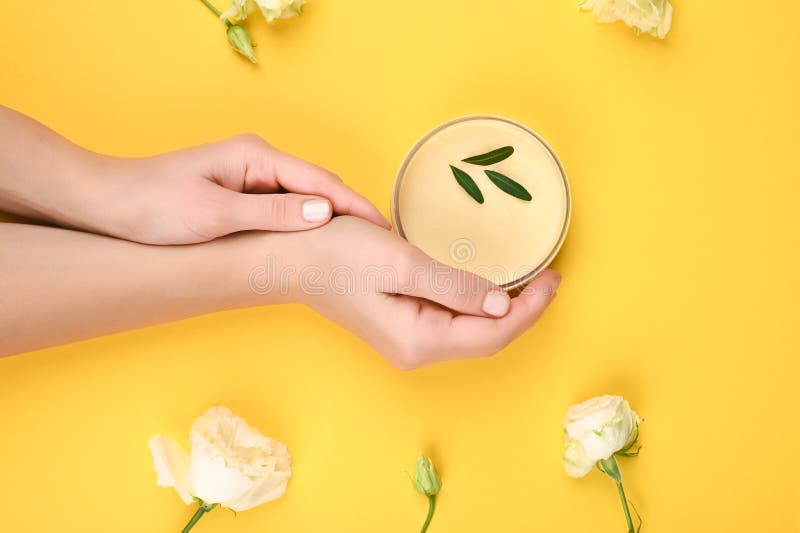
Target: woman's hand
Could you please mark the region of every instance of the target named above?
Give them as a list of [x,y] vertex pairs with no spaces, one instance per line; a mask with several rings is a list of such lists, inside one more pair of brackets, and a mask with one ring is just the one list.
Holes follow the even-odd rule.
[[357,216],[388,229],[390,224],[369,201],[346,186],[337,176],[322,168],[275,149],[258,136],[247,134],[219,142],[142,159],[104,158],[96,162],[92,175],[99,176],[97,187],[106,189],[110,199],[107,205],[120,207],[97,214],[97,220],[106,220],[101,233],[149,244],[185,244],[202,242],[243,230],[293,231],[311,229],[327,223],[334,213]]
[[73,144],[37,122],[0,105],[0,144],[6,148],[0,158],[0,210],[146,244],[183,244],[204,242],[230,233],[253,229],[287,231],[310,229],[327,223],[334,213],[353,215],[388,228],[389,223],[370,202],[353,191],[332,173],[275,149],[255,135],[243,135],[219,142],[146,158],[120,158],[91,153]]
[[362,338],[398,368],[410,369],[450,359],[492,355],[530,328],[554,298],[562,276],[553,270],[545,270],[514,299],[483,278],[438,263],[398,236],[386,230],[354,217],[337,217],[324,227],[295,236],[299,241],[294,243],[296,264],[284,263],[274,272],[265,267],[251,271],[251,288],[256,291],[270,283],[277,288],[277,278],[293,279],[291,299],[305,303]]
[[184,246],[150,246],[82,232],[24,224],[0,224],[0,249],[14,250],[0,256],[0,356],[142,326],[226,309],[293,302],[304,303],[359,335],[397,367],[408,369],[447,359],[492,355],[530,327],[554,297],[561,276],[546,270],[513,300],[483,278],[441,265],[393,233],[356,217],[336,217],[327,225],[309,232],[245,232],[200,244]]
[[[296,301],[303,302],[358,334],[399,368],[413,368],[441,360],[493,354],[531,326],[553,298],[561,276],[546,270],[513,300],[483,278],[443,266],[386,229],[389,225],[372,205],[324,170],[280,152],[253,136],[242,136],[216,143],[144,159],[124,159],[89,153],[25,116],[0,106],[0,145],[7,147],[0,158],[0,210],[147,244],[195,244],[247,229],[294,231],[324,225],[310,232],[251,232],[194,246],[152,247],[83,233],[14,224],[0,224],[0,243],[16,253],[0,255],[0,282],[7,289],[0,298],[0,355],[222,309]],[[273,265],[257,266],[265,251],[277,258]],[[54,277],[47,257],[58,257],[59,275]],[[292,281],[286,294],[281,291],[286,274]],[[338,217],[326,225],[333,213],[354,215]],[[270,276],[280,284],[270,288]]]

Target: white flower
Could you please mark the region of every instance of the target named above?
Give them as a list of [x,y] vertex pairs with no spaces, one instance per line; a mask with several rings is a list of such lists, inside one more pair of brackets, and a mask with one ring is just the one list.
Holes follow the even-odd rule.
[[223,21],[228,20],[233,21],[231,22],[240,21],[246,19],[248,15],[254,11],[255,7],[253,0],[232,0],[231,5],[226,10],[221,13],[220,17]]
[[592,10],[600,23],[607,23],[622,20],[628,27],[633,27],[636,33],[645,32],[662,39],[666,36],[671,26],[672,12],[672,6],[668,0],[582,0],[578,7],[585,10]]
[[639,417],[630,407],[629,403],[621,397],[604,395],[570,407],[563,423],[565,430],[563,464],[568,475],[576,478],[585,476],[597,462],[606,459],[629,446],[638,434]]
[[227,407],[213,407],[195,421],[190,433],[190,453],[186,453],[179,444],[161,435],[154,436],[149,442],[157,475],[157,485],[165,487],[174,487],[185,503],[190,504],[195,498],[209,506],[217,504],[239,512],[280,497],[285,491],[291,472],[291,458],[285,445],[262,435],[257,429],[250,427],[242,418],[236,417]]
[[278,19],[286,19],[302,14],[302,9],[307,0],[233,0],[228,9],[221,14],[221,18],[236,21],[244,19],[258,7],[269,24]]

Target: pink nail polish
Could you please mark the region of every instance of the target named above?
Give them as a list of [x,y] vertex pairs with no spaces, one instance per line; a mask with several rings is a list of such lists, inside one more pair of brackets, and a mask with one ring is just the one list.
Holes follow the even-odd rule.
[[325,200],[308,200],[302,206],[302,215],[304,220],[308,222],[320,222],[325,220],[330,217],[331,208],[330,203]]
[[487,293],[482,306],[483,312],[494,317],[501,317],[507,314],[510,307],[510,298],[504,291],[491,291]]

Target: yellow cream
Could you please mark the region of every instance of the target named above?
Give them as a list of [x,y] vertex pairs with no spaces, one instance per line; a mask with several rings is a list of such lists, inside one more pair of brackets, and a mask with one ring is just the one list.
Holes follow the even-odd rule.
[[[532,132],[510,120],[494,117],[477,116],[457,119],[434,130],[419,141],[406,158],[397,177],[392,214],[397,230],[410,242],[438,261],[479,274],[507,288],[520,284],[548,265],[561,245],[569,221],[570,199],[568,184],[560,163],[549,147]],[[484,172],[488,169],[502,173],[524,186],[533,197],[530,202],[509,195],[493,184]],[[461,162],[464,158],[485,153],[504,146],[513,146],[514,154],[504,160],[488,167]],[[485,202],[480,205],[456,182],[450,164],[467,172],[479,187]]]

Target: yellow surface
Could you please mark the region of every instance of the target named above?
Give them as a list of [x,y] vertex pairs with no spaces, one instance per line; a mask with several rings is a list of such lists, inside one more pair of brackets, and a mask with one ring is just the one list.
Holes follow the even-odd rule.
[[149,154],[247,131],[337,171],[387,212],[393,174],[410,145],[433,125],[466,113],[493,113],[517,119],[539,131],[559,153],[571,179],[575,203],[571,232],[555,266],[565,273],[559,298],[537,327],[494,359],[446,364],[406,374],[393,370],[359,340],[306,309],[294,306],[229,312],[0,360],[0,532],[177,532],[191,513],[171,490],[157,488],[146,441],[158,431],[183,440],[193,419],[212,403],[224,403],[290,447],[296,470],[285,498],[239,515],[217,510],[195,528],[201,532],[417,532],[426,506],[405,479],[419,448],[433,455],[444,476],[444,488],[431,532],[625,531],[613,484],[596,472],[576,482],[562,472],[560,422],[568,404],[604,392],[624,394],[645,418],[642,455],[621,463],[629,493],[645,519],[645,532],[798,531],[798,521],[798,254],[798,53],[800,6],[787,0],[764,6],[676,0],[673,30],[665,42],[636,37],[621,25],[599,26],[570,1],[505,2],[501,7],[478,1],[370,2],[311,0],[305,17],[270,28],[258,20],[251,24],[262,63],[255,68],[229,51],[222,29],[198,2],[4,2],[0,24],[0,102],[30,114],[84,145],[116,154]]

